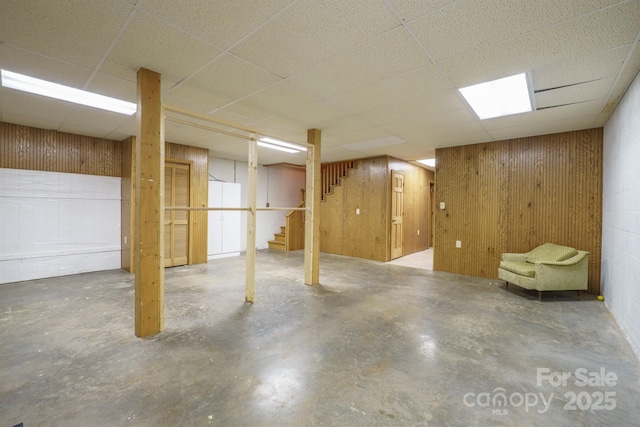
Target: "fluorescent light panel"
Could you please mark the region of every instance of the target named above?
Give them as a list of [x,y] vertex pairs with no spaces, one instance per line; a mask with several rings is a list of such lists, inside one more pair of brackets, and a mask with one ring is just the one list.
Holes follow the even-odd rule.
[[259,141],[258,145],[269,148],[275,149],[279,149],[282,151],[293,153],[307,151],[306,147],[296,144],[291,143],[268,137],[262,137]]
[[12,72],[3,69],[1,70],[2,86],[39,95],[83,105],[127,115],[131,115],[137,112],[137,104],[133,103],[58,84]]
[[425,165],[431,167],[435,167],[435,158],[430,158],[432,159],[427,159],[417,160],[417,162]]
[[284,147],[267,143],[266,142],[258,141],[257,145],[263,147],[290,153],[299,153],[299,151]]
[[532,111],[532,107],[526,74],[520,74],[459,89],[461,93],[474,111],[481,120],[515,114]]

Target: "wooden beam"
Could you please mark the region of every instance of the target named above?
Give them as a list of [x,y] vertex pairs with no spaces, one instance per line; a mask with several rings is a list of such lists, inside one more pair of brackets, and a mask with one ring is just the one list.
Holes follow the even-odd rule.
[[164,287],[163,234],[164,200],[163,194],[164,180],[164,138],[161,99],[161,77],[158,73],[142,68],[137,72],[137,121],[138,127],[135,150],[135,237],[135,333],[139,338],[155,334],[164,329]]
[[305,253],[304,270],[305,284],[310,285],[316,285],[320,284],[319,275],[320,231],[320,212],[321,190],[321,132],[317,129],[308,129],[308,145],[313,148],[307,149],[306,170],[306,203],[307,211],[305,217]]
[[247,302],[253,303],[255,300],[255,267],[256,245],[256,218],[257,196],[257,170],[258,162],[257,141],[254,136],[249,142],[248,161],[248,178],[247,201],[248,208],[247,217],[246,269],[246,285],[245,298]]

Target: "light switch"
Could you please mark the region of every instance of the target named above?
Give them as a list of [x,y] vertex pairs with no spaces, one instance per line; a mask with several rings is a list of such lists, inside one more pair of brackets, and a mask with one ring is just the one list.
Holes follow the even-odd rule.
[[457,240],[456,243],[456,248],[461,248],[461,241]]
[[445,202],[440,202],[440,209],[443,210],[445,209]]
[[359,215],[360,213],[360,209],[358,208],[356,208],[356,215]]

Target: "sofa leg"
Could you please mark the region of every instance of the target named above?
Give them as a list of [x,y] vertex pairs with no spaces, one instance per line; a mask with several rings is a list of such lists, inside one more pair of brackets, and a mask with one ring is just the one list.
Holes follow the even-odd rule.
[[577,300],[580,300],[580,290],[575,291],[577,292],[577,298],[576,296]]
[[505,282],[505,289],[508,289],[509,283],[510,282]]
[[541,301],[542,297],[542,291],[538,291],[538,301]]

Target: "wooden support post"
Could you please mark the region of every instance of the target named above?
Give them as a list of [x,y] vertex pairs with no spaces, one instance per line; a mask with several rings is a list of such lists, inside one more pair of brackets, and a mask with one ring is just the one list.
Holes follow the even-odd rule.
[[312,147],[307,150],[306,169],[306,206],[308,209],[305,216],[305,233],[304,280],[306,285],[318,285],[320,282],[319,276],[320,270],[319,264],[320,244],[320,219],[321,185],[321,131],[317,129],[309,129],[307,134],[308,142]]
[[255,299],[255,267],[256,245],[256,219],[257,197],[257,168],[258,164],[257,153],[257,138],[255,134],[249,142],[248,161],[248,178],[247,201],[248,210],[247,215],[246,267],[246,285],[245,298],[247,302],[254,303]]
[[163,191],[164,185],[164,140],[161,98],[161,77],[158,73],[142,68],[137,72],[137,120],[138,128],[135,149],[135,231],[134,249],[135,253],[135,333],[139,338],[155,334],[164,329],[164,286],[163,233],[164,203]]

